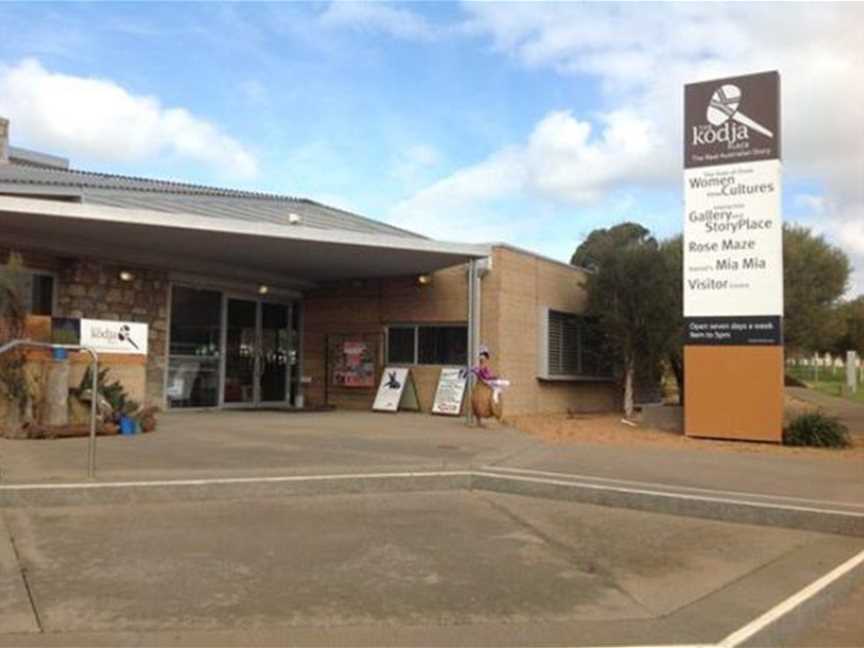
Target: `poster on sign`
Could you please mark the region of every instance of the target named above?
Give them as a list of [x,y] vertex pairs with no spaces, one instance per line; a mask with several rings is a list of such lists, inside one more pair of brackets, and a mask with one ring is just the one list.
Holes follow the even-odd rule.
[[408,368],[392,367],[385,367],[373,406],[373,411],[395,412],[400,409],[419,410],[419,402],[412,374]]
[[365,388],[374,387],[375,369],[374,355],[368,344],[362,340],[347,340],[337,346],[335,365],[333,372],[333,385],[352,388]]
[[456,416],[460,415],[466,389],[468,375],[465,368],[442,368],[439,379],[432,408],[432,412],[436,414]]
[[147,355],[148,351],[148,324],[138,322],[80,319],[80,345],[90,347],[100,353],[109,353]]

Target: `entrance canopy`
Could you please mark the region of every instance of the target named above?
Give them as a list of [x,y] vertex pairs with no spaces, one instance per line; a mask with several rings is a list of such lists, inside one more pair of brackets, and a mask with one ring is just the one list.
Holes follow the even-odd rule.
[[0,230],[4,244],[42,250],[60,255],[93,257],[128,264],[299,287],[311,287],[320,282],[426,273],[491,255],[489,246],[440,242],[429,239],[311,228],[300,224],[287,226],[150,210],[120,208],[69,202],[0,196]]

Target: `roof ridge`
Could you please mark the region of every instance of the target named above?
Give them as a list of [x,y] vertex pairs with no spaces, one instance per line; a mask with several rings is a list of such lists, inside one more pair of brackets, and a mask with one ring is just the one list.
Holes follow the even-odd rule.
[[307,205],[331,213],[334,218],[339,216],[371,225],[375,230],[424,239],[429,238],[416,232],[342,208],[329,205],[304,197],[226,188],[186,182],[130,175],[106,173],[75,168],[47,168],[15,159],[12,165],[33,172],[30,177],[0,177],[0,182],[9,182],[21,185],[64,187],[74,188],[82,192],[91,189],[128,194],[162,194],[166,196],[208,197],[215,198],[277,202],[287,205]]
[[[193,192],[225,196],[236,196],[246,198],[276,199],[295,202],[303,200],[302,198],[286,195],[264,192],[220,187],[189,182],[139,176],[107,173],[74,168],[51,170],[69,174],[95,176],[100,178],[132,181],[162,185],[164,187],[159,191],[166,191],[165,186],[178,189],[172,193],[194,193],[190,191],[182,191],[182,189],[201,190]],[[117,187],[110,185],[90,185],[102,188],[131,190],[154,191],[156,189]]]

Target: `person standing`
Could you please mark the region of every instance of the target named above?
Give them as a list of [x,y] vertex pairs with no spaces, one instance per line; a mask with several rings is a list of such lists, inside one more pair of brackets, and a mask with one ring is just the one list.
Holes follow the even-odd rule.
[[472,411],[477,421],[478,427],[484,427],[481,419],[494,417],[500,420],[502,413],[502,408],[500,394],[510,385],[509,381],[500,379],[493,373],[490,364],[491,355],[487,346],[481,346],[478,355],[478,364],[470,369],[477,379],[472,392]]

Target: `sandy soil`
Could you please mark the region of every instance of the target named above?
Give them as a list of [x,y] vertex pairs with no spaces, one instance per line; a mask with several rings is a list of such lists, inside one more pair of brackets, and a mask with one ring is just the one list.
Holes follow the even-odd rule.
[[[633,445],[638,444],[681,449],[739,453],[764,453],[789,456],[805,456],[826,459],[864,461],[864,435],[852,434],[853,446],[844,450],[832,449],[793,447],[763,443],[701,439],[686,437],[679,433],[664,431],[636,424],[630,425],[623,423],[620,415],[562,415],[532,415],[507,417],[507,423],[526,433],[536,436],[551,444],[572,444]],[[817,408],[801,400],[786,397],[785,415],[787,419]]]

